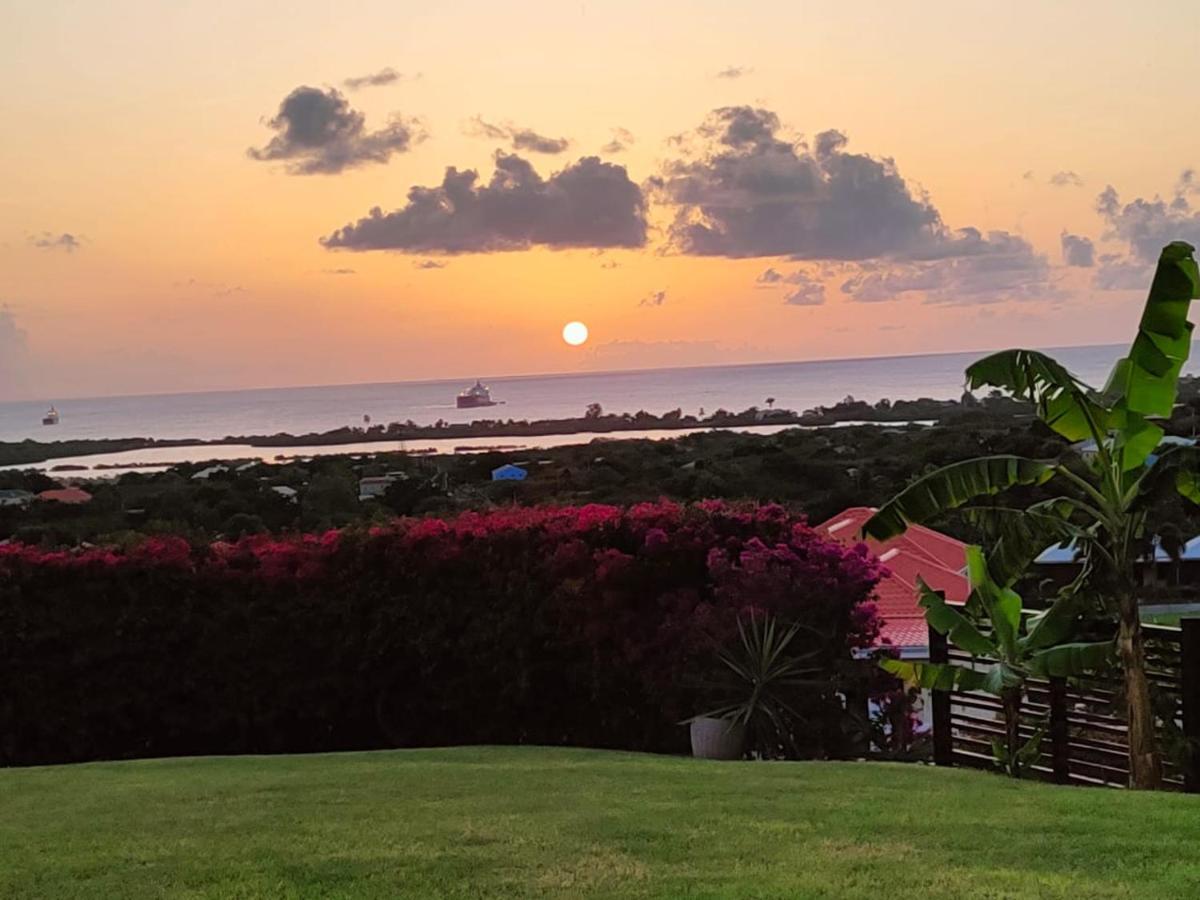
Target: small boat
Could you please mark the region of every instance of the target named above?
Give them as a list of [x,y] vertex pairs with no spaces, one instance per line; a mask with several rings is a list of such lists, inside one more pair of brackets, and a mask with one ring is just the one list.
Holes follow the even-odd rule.
[[52,406],[43,417],[42,424],[47,426],[59,424],[60,419],[60,415],[56,408]]
[[497,405],[497,401],[493,400],[489,389],[478,380],[474,385],[458,394],[456,402],[457,408],[476,408]]

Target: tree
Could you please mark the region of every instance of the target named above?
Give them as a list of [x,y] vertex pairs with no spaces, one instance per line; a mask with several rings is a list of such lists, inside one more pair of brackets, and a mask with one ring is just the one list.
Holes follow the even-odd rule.
[[[1112,657],[1113,642],[1071,642],[1077,623],[1079,603],[1078,582],[1063,589],[1049,608],[1022,623],[1022,601],[1009,584],[995,580],[980,546],[969,546],[966,555],[971,594],[961,611],[947,604],[944,596],[918,579],[921,607],[925,609],[929,625],[970,655],[992,661],[988,668],[967,668],[951,664],[909,662],[896,659],[882,660],[881,667],[919,688],[982,690],[999,696],[1004,706],[1006,741],[995,745],[997,760],[1012,777],[1021,778],[1023,768],[1037,758],[1040,732],[1024,745],[1020,738],[1020,720],[1025,684],[1028,677],[1079,676],[1103,667]],[[1011,571],[1004,578],[1016,577]]]
[[594,420],[601,418],[603,411],[601,404],[596,402],[594,402],[587,405],[585,412],[585,419]]
[[1180,373],[1189,353],[1193,325],[1186,319],[1191,300],[1200,297],[1200,278],[1192,245],[1174,241],[1162,251],[1137,333],[1128,354],[1117,362],[1103,391],[1088,387],[1048,355],[1028,350],[1007,350],[981,359],[967,369],[968,389],[990,386],[1031,402],[1042,422],[1069,441],[1089,443],[1078,459],[1039,460],[1017,456],[984,457],[952,464],[919,479],[882,507],[863,529],[870,536],[882,541],[949,510],[1021,485],[1044,485],[1053,480],[1063,490],[1058,496],[1022,509],[993,507],[985,514],[1003,530],[988,557],[1001,559],[1001,566],[1028,565],[1030,547],[1047,525],[1070,537],[1087,574],[1086,588],[1118,622],[1117,646],[1124,675],[1129,741],[1130,783],[1135,788],[1155,788],[1161,785],[1161,757],[1158,749],[1139,616],[1137,561],[1146,536],[1147,511],[1166,485],[1200,504],[1200,452],[1191,447],[1159,447],[1165,432],[1156,421],[1170,418]]

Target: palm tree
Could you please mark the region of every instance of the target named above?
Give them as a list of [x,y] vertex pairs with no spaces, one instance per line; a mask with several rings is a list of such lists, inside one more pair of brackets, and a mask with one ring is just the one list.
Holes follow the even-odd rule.
[[980,690],[1000,696],[1004,709],[1006,733],[1004,744],[995,744],[997,760],[1011,776],[1019,778],[1027,763],[1037,758],[1040,733],[1022,747],[1019,730],[1025,683],[1028,677],[1081,676],[1104,666],[1112,657],[1113,641],[1070,643],[1078,617],[1078,584],[1072,584],[1059,593],[1052,606],[1022,622],[1022,601],[1009,584],[995,580],[980,547],[968,546],[966,553],[968,575],[972,590],[966,604],[960,610],[948,605],[942,593],[932,590],[919,578],[920,604],[930,625],[962,650],[991,662],[986,668],[968,668],[947,663],[910,662],[897,659],[882,660],[881,667],[920,688]]
[[1029,545],[1046,526],[1070,537],[1084,565],[1087,589],[1118,621],[1117,647],[1124,673],[1131,787],[1155,788],[1161,785],[1161,759],[1157,745],[1139,616],[1137,562],[1146,534],[1147,510],[1163,486],[1171,486],[1189,499],[1200,504],[1200,452],[1192,447],[1159,447],[1164,431],[1157,421],[1171,416],[1179,374],[1189,354],[1193,325],[1186,319],[1191,300],[1200,297],[1200,277],[1191,244],[1176,241],[1163,248],[1135,339],[1127,355],[1117,362],[1104,389],[1098,392],[1075,377],[1050,356],[1031,350],[1008,350],[981,359],[967,369],[968,388],[998,388],[1031,402],[1044,423],[1067,440],[1095,445],[1081,460],[1038,460],[1014,456],[983,457],[950,465],[919,479],[881,508],[863,530],[881,541],[950,510],[1019,485],[1042,485],[1054,480],[1063,487],[1059,496],[1023,509],[990,508],[986,514],[1003,529],[989,556],[1002,561],[1001,566],[1027,565]]

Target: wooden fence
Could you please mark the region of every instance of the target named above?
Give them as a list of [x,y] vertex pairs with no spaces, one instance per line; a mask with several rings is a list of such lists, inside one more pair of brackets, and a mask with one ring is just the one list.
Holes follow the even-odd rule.
[[[1128,782],[1128,741],[1121,694],[1123,684],[1118,670],[1108,675],[1083,680],[1029,679],[1020,729],[1023,741],[1042,729],[1041,754],[1032,769],[1036,776],[1062,784],[1126,786]],[[1182,627],[1144,625],[1148,669],[1158,721],[1160,746],[1164,754],[1164,776],[1168,786],[1192,792],[1200,791],[1200,618],[1182,620]],[[999,697],[981,692],[932,691],[933,754],[936,765],[994,767],[993,741],[1005,739],[1004,716]],[[949,645],[945,637],[930,628],[930,659],[934,662],[952,662],[967,666],[983,662]]]

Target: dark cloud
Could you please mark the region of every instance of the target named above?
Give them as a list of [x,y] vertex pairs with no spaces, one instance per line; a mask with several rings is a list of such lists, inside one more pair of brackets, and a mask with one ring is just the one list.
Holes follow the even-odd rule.
[[1132,290],[1148,290],[1153,276],[1154,266],[1149,263],[1116,254],[1104,254],[1099,257],[1099,264],[1093,276],[1093,284],[1097,289],[1109,291]]
[[31,243],[39,249],[52,250],[59,250],[69,253],[73,253],[82,247],[81,239],[76,235],[65,232],[56,234],[48,232],[44,232],[36,237],[30,238]]
[[620,127],[612,129],[612,140],[601,148],[601,152],[608,154],[612,154],[622,152],[635,142],[634,135],[626,129]]
[[772,267],[769,267],[760,274],[756,279],[756,283],[762,285],[774,285],[783,281],[785,276],[781,273]]
[[292,91],[281,103],[277,115],[265,123],[277,133],[266,146],[247,150],[251,158],[262,161],[286,161],[288,173],[297,175],[334,174],[361,165],[387,162],[393,154],[405,152],[424,137],[416,121],[394,118],[387,126],[375,131],[366,130],[364,115],[350,106],[348,100],[336,89],[323,90],[303,85]]
[[510,123],[499,125],[486,122],[481,116],[475,116],[468,124],[466,131],[468,135],[508,141],[512,149],[547,154],[558,154],[566,151],[570,144],[569,139],[548,137],[528,128],[516,126]]
[[1061,235],[1061,245],[1064,262],[1069,266],[1089,268],[1095,265],[1095,250],[1093,242],[1088,237],[1071,234],[1065,231]]
[[1098,196],[1096,207],[1109,229],[1105,236],[1126,242],[1133,257],[1146,262],[1156,262],[1163,246],[1179,239],[1200,246],[1200,211],[1192,207],[1189,196],[1197,192],[1193,171],[1187,170],[1181,176],[1171,199],[1167,200],[1157,196],[1150,200],[1139,198],[1123,205],[1116,190],[1110,185]]
[[808,306],[823,305],[826,300],[825,288],[822,283],[813,279],[806,273],[799,271],[790,274],[786,280],[788,284],[796,286],[785,295],[784,300],[785,304],[797,306]]
[[413,266],[418,269],[425,270],[443,269],[448,265],[444,262],[430,259],[424,259],[426,260],[414,261]]
[[720,79],[735,80],[752,73],[754,68],[743,66],[730,66],[717,72],[716,77]]
[[389,66],[376,72],[361,76],[346,78],[342,83],[347,89],[356,90],[364,87],[383,86],[399,82],[405,76]]
[[666,289],[652,292],[640,300],[638,305],[644,307],[661,307],[665,302],[667,294]]
[[973,254],[986,255],[1007,250],[991,246],[1000,231],[985,236],[976,229],[948,230],[931,201],[908,186],[891,159],[846,152],[847,136],[837,131],[823,131],[809,144],[783,138],[778,117],[769,110],[741,106],[716,109],[694,133],[675,140],[684,156],[668,162],[648,186],[660,200],[676,209],[669,234],[671,250],[699,256],[750,257],[786,256],[808,260],[860,260],[882,258],[934,259]]
[[377,206],[366,217],[333,232],[320,241],[326,248],[357,250],[397,250],[418,253],[459,253],[520,250],[533,246],[568,248],[642,247],[647,241],[644,193],[629,179],[626,168],[588,156],[543,179],[526,159],[500,152],[495,155],[495,171],[488,184],[479,184],[479,172],[449,167],[439,187],[411,187],[405,206],[386,214]]
[[1083,185],[1083,180],[1077,173],[1067,170],[1057,172],[1050,176],[1049,180],[1049,184],[1058,187],[1079,187]]
[[600,263],[600,267],[603,269],[613,269],[618,268],[620,264],[614,260],[606,260]]
[[988,252],[901,263],[878,263],[866,265],[842,284],[841,291],[855,302],[876,302],[896,300],[907,294],[919,294],[927,304],[952,305],[976,305],[1015,300],[1019,301],[1054,299],[1060,295],[1050,280],[1050,267],[1044,256],[1034,252],[1028,242],[1005,232],[992,232],[987,239]]
[[353,275],[357,274],[355,269],[349,268],[335,268],[333,269],[327,269],[323,270],[325,274],[341,276]]

